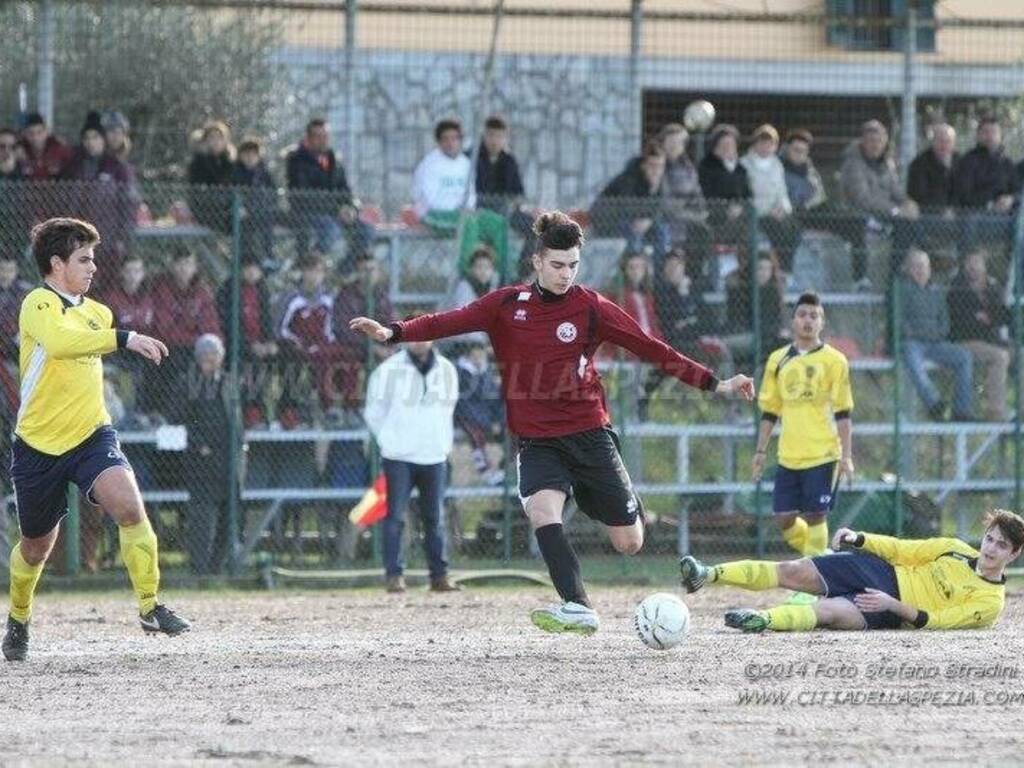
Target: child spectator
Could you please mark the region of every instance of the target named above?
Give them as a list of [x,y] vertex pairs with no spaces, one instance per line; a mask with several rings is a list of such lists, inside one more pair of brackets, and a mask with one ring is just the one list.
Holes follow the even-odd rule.
[[262,156],[262,145],[257,139],[247,138],[238,146],[238,157],[233,170],[232,184],[240,189],[242,209],[241,220],[241,249],[244,254],[251,254],[263,263],[273,262],[273,231],[276,215],[276,192],[272,178]]
[[25,296],[34,286],[18,277],[18,265],[13,253],[4,249],[0,254],[0,356],[3,362],[18,364],[18,328],[21,303]]
[[500,485],[506,476],[499,464],[488,459],[487,444],[501,441],[503,437],[504,417],[503,403],[490,352],[489,344],[485,337],[484,341],[474,340],[470,342],[464,354],[459,357],[456,365],[459,383],[459,398],[455,411],[455,422],[467,435],[472,446],[471,456],[475,467],[481,478],[488,485]]
[[[444,309],[452,309],[467,305],[498,287],[499,281],[495,265],[495,255],[493,249],[484,244],[479,244],[470,257],[467,273],[457,281],[444,303]],[[462,347],[470,342],[487,342],[487,332],[479,331],[445,339],[445,349],[456,355],[462,351]]]

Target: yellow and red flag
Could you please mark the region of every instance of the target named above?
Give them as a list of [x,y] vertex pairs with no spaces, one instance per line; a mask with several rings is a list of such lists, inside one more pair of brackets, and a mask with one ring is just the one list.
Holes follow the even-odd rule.
[[386,477],[381,473],[357,504],[353,507],[349,514],[350,522],[360,527],[366,528],[371,526],[385,517],[387,513],[386,498]]

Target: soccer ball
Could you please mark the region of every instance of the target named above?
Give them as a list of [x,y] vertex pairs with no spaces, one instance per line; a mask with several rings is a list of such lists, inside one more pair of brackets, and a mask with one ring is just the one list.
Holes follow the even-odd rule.
[[683,117],[683,122],[686,128],[691,132],[701,133],[706,131],[711,127],[714,122],[716,114],[715,108],[709,101],[703,100],[691,102],[685,109]]
[[637,605],[634,615],[634,628],[639,638],[647,647],[657,650],[666,650],[679,644],[685,637],[689,629],[689,611],[685,603],[675,595],[667,593],[655,593],[645,598]]

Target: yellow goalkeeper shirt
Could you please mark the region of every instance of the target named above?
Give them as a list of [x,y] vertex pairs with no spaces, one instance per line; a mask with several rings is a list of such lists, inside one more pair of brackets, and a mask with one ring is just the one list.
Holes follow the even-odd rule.
[[988,580],[975,572],[979,552],[957,538],[936,538],[917,540],[905,540],[874,534],[864,534],[863,550],[875,554],[891,564],[895,571],[901,600],[927,613],[927,621],[923,626],[928,629],[955,629],[988,627],[995,623],[1004,608],[1005,578],[999,584]]
[[782,421],[778,449],[778,463],[787,469],[800,470],[839,460],[841,449],[836,424],[836,419],[848,417],[853,408],[847,358],[827,343],[802,353],[792,344],[777,350],[768,357],[759,396],[759,405],[763,418]]
[[20,348],[20,403],[15,430],[16,435],[31,447],[46,454],[61,455],[83,442],[99,427],[112,423],[103,398],[103,372],[101,355],[113,352],[127,342],[128,333],[112,328],[113,316],[109,308],[84,296],[77,304],[48,286],[32,290],[22,302],[19,318]]

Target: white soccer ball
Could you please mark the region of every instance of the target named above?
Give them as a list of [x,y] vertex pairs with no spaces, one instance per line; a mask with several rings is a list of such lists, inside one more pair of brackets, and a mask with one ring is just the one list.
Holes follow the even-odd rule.
[[716,114],[715,108],[709,101],[703,100],[698,100],[691,103],[684,109],[683,122],[686,128],[691,132],[699,133],[707,131],[711,127],[714,122]]
[[682,642],[689,630],[689,610],[685,603],[676,595],[667,593],[655,593],[645,598],[637,605],[634,615],[634,628],[641,641],[648,647],[655,650],[667,650]]

